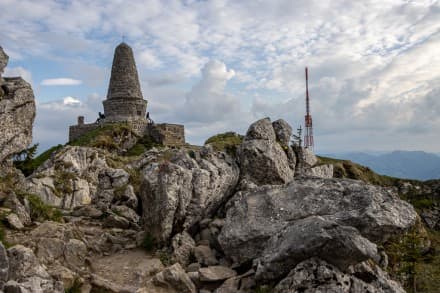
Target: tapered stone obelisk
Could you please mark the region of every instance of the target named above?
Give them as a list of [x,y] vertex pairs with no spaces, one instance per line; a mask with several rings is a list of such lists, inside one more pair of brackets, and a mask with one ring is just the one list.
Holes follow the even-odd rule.
[[126,43],[123,42],[116,47],[113,60],[110,82],[108,88],[107,99],[103,101],[105,120],[107,122],[129,121],[138,120],[145,120],[147,101],[143,99],[139,81],[138,74],[132,50]]

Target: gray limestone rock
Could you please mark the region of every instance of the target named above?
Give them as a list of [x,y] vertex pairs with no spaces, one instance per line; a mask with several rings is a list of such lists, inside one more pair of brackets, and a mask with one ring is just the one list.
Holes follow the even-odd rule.
[[4,72],[4,68],[6,67],[8,63],[9,57],[4,51],[2,47],[0,45],[0,83],[1,81],[2,73]]
[[315,155],[311,149],[307,148],[300,148],[298,152],[298,156],[300,161],[303,163],[304,167],[313,167],[318,161],[317,157]]
[[240,164],[241,178],[241,185],[243,189],[251,189],[253,184],[259,185],[272,184],[284,184],[293,180],[296,161],[296,156],[287,144],[284,143],[291,132],[290,126],[283,120],[276,120],[274,124],[278,132],[277,134],[269,118],[264,118],[253,123],[249,128],[245,138],[238,150],[238,155]]
[[[370,257],[373,246],[368,240],[381,243],[385,241],[392,235],[409,228],[415,223],[417,215],[412,206],[405,202],[400,200],[397,196],[387,189],[352,180],[310,178],[296,180],[285,186],[265,186],[255,190],[237,193],[228,205],[226,220],[218,239],[223,249],[224,253],[234,261],[240,263],[256,259],[260,260],[273,258],[270,262],[269,269],[278,262],[287,261],[287,256],[296,251],[288,246],[284,240],[302,236],[309,239],[310,243],[316,242],[318,250],[314,252],[314,248],[310,245],[304,248],[305,255],[323,252],[320,241],[329,238],[339,240],[344,251],[358,251],[357,255]],[[314,228],[312,220],[307,226],[307,220],[319,215],[324,225]],[[301,224],[304,230],[312,233],[300,233],[295,226]],[[285,254],[276,259],[278,250],[285,250]],[[334,257],[328,253],[328,260],[336,262]],[[340,239],[350,235],[350,240],[344,242]]]
[[266,245],[261,257],[257,258],[256,263],[256,280],[271,280],[276,279],[288,273],[292,267],[304,260],[313,257],[320,257],[324,259],[342,270],[346,270],[349,266],[369,259],[380,260],[376,245],[360,235],[358,231],[352,227],[339,225],[335,222],[326,220],[319,216],[312,216],[307,218],[296,221],[294,225],[288,226],[280,232],[277,236],[272,238]]
[[210,266],[218,264],[218,260],[216,258],[214,253],[209,246],[203,245],[199,245],[194,248],[193,252],[196,259],[198,263],[199,263],[203,266]]
[[7,281],[8,280],[9,262],[6,249],[5,248],[2,242],[0,242],[0,290]]
[[23,223],[21,221],[18,216],[14,213],[10,213],[6,218],[7,221],[10,227],[16,230],[22,230],[24,227]]
[[128,229],[130,226],[130,221],[124,217],[111,213],[105,218],[104,225],[106,227],[111,227],[115,228]]
[[103,211],[107,211],[113,203],[118,202],[118,205],[127,205],[130,207],[137,208],[137,199],[132,187],[128,183],[130,176],[125,170],[112,168],[107,165],[106,159],[109,154],[102,150],[88,147],[66,146],[54,154],[50,159],[45,162],[29,177],[26,180],[25,188],[30,193],[36,194],[47,204],[65,209],[72,209],[93,204]]
[[62,283],[54,281],[43,266],[41,265],[31,249],[20,245],[16,245],[8,249],[9,265],[9,281],[5,284],[4,289],[5,292],[65,292]]
[[273,292],[276,293],[298,292],[299,291],[307,293],[318,292],[338,292],[351,293],[364,292],[401,293],[405,292],[401,286],[387,277],[384,272],[375,271],[376,275],[372,274],[370,279],[366,281],[358,278],[354,275],[344,273],[334,266],[318,258],[311,258],[300,263],[281,281],[276,286]]
[[138,199],[135,193],[134,192],[133,186],[129,184],[130,185],[127,185],[123,192],[120,194],[115,193],[115,200],[121,204],[122,204],[135,210],[138,208]]
[[15,193],[11,192],[9,193],[8,193],[6,198],[3,203],[4,206],[11,209],[18,217],[23,225],[30,225],[31,223],[31,218],[28,210],[25,206],[18,198]]
[[76,217],[81,217],[100,218],[103,214],[103,212],[99,210],[95,207],[91,205],[84,205],[86,206],[81,206],[77,207],[72,211],[72,215]]
[[290,145],[290,141],[292,134],[292,128],[285,120],[281,119],[280,119],[273,122],[272,125],[275,132],[277,141],[278,141],[284,146],[288,146]]
[[227,267],[221,266],[208,266],[210,267],[201,268],[199,269],[200,281],[205,282],[216,282],[225,280],[236,276],[237,274],[235,271]]
[[270,120],[270,118],[263,118],[251,124],[249,127],[245,137],[244,140],[270,140],[275,142],[276,140],[276,135],[274,129]]
[[69,268],[75,269],[81,268],[84,264],[85,258],[87,253],[87,249],[86,245],[82,241],[75,239],[71,239],[65,244],[64,251],[64,258],[66,263]]
[[[178,263],[166,268],[162,271],[158,273],[153,277],[152,282],[153,285],[163,288],[167,288],[176,292],[189,293],[193,293],[197,292],[196,288],[192,281],[186,273]],[[142,292],[150,292],[150,291],[139,291]],[[151,291],[152,293],[156,291]]]
[[321,165],[313,167],[309,169],[306,169],[305,172],[306,175],[311,177],[328,178],[333,178],[333,176],[334,168],[332,164],[323,164],[325,165]]
[[237,183],[239,171],[235,162],[227,155],[223,153],[209,152],[200,157],[197,161],[191,158],[186,152],[176,151],[170,161],[148,164],[142,169],[143,181],[140,195],[143,208],[143,215],[142,219],[146,231],[151,234],[161,243],[166,242],[171,236],[173,229],[178,231],[191,228],[204,218],[212,216],[222,203],[226,202],[234,191]]
[[9,262],[9,279],[14,280],[20,282],[25,279],[31,277],[39,277],[45,279],[49,279],[50,277],[46,270],[41,266],[38,260],[31,249],[20,245],[15,245],[7,250],[8,254]]
[[139,223],[140,218],[138,214],[132,209],[126,206],[122,205],[117,205],[119,206],[112,206],[112,211],[116,214],[125,218],[131,222],[136,224]]
[[280,145],[275,141],[258,139],[260,140],[248,140],[243,142],[240,146],[238,151],[242,178],[250,181],[258,185],[273,184],[284,184],[293,180],[294,172],[290,167],[288,159],[286,154]]
[[181,233],[177,234],[173,237],[171,242],[171,246],[173,250],[172,256],[175,261],[178,262],[185,267],[188,265],[191,260],[190,257],[195,246],[195,242],[191,236],[190,234],[185,231]]
[[0,98],[0,163],[10,158],[13,155],[27,148],[32,141],[32,128],[35,115],[35,103],[33,91],[30,85],[20,77],[15,77],[13,78],[4,78],[4,81],[0,81],[0,87],[4,93]]

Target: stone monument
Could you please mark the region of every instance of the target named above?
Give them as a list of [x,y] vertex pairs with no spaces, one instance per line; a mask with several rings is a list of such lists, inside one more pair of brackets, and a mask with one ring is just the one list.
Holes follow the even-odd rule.
[[84,123],[84,116],[79,116],[77,124],[69,127],[69,141],[74,141],[86,133],[103,125],[110,125],[113,123],[128,123],[139,136],[149,135],[156,142],[164,145],[173,146],[177,146],[185,144],[184,129],[184,125],[166,123],[154,124],[151,120],[146,118],[147,101],[143,99],[138,74],[132,48],[123,42],[116,47],[114,55],[110,81],[107,94],[107,98],[103,101],[104,113],[105,118],[99,120],[99,122],[91,123]]
[[127,44],[122,43],[115,48],[115,50],[109,86],[108,88],[107,99],[103,102],[105,118],[107,122],[118,121],[145,120],[146,115],[147,101],[143,99],[136,67],[132,50]]

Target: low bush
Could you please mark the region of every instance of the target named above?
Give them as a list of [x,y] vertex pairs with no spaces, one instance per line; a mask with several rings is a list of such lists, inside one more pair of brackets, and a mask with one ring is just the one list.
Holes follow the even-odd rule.
[[211,144],[216,151],[224,151],[230,155],[235,156],[238,147],[242,142],[244,137],[241,135],[234,132],[225,132],[211,137],[205,141],[205,145],[207,144]]

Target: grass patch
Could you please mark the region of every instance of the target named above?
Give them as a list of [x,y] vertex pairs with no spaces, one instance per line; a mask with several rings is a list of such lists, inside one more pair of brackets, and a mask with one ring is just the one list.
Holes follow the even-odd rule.
[[58,222],[62,222],[63,219],[61,211],[58,208],[45,204],[38,195],[26,193],[17,193],[18,196],[25,197],[29,201],[30,207],[30,216],[33,221],[38,221],[43,222],[41,221],[49,220]]
[[82,282],[78,279],[80,278],[75,278],[74,282],[73,282],[72,286],[66,289],[65,288],[65,293],[81,293],[82,291],[81,292]]
[[364,181],[364,182],[376,185],[385,186],[396,186],[401,179],[375,173],[370,168],[360,165],[348,160],[342,160],[330,158],[329,157],[317,156],[318,160],[318,165],[328,164],[332,164],[334,167],[334,177],[339,178],[346,178]]
[[[440,287],[440,256],[439,252],[440,242],[440,231],[429,230],[425,232],[421,223],[417,223],[415,227],[403,235],[394,237],[385,244],[385,250],[389,258],[389,265],[388,270],[392,277],[400,281],[408,292],[437,292]],[[428,238],[431,243],[430,248],[426,249],[426,245]]]
[[138,137],[129,124],[125,123],[114,123],[110,124],[101,125],[96,128],[89,131],[77,139],[67,144],[74,146],[82,146],[95,147],[105,149],[109,151],[119,150],[122,144],[127,138],[131,136]]
[[167,267],[168,266],[172,265],[172,259],[170,253],[169,253],[165,251],[159,251],[159,258],[163,265]]
[[209,138],[205,141],[205,145],[207,144],[211,144],[216,151],[224,151],[230,155],[235,156],[238,146],[242,143],[244,136],[241,135],[234,132],[226,132],[224,133],[218,134],[213,136]]
[[126,156],[139,156],[141,155],[148,150],[149,150],[154,147],[161,147],[162,145],[155,142],[154,141],[150,136],[142,136],[135,145],[124,154]]

